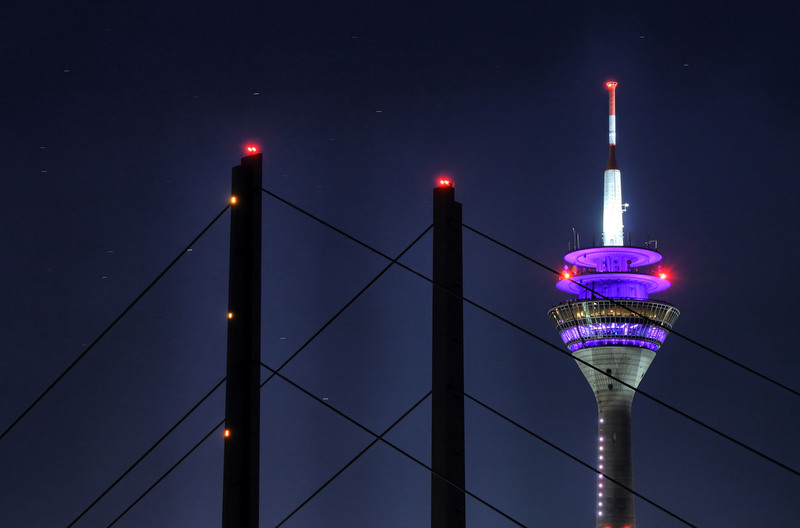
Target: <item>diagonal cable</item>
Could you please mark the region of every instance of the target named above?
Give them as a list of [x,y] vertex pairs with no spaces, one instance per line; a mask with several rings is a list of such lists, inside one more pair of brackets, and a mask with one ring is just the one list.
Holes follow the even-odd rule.
[[209,391],[167,431],[126,470],[112,483],[92,502],[65,528],[71,528],[92,508],[121,481],[140,463],[153,451],[173,432],[203,403],[222,385],[226,378],[223,378]]
[[550,342],[504,317],[466,298],[462,298],[465,302],[478,309],[550,347],[562,354],[602,374],[648,399],[700,426],[768,461],[790,472],[796,476],[800,477],[800,471],[795,469],[744,443],[714,427],[704,422],[644,391],[631,385],[611,374],[578,357]]
[[[277,371],[281,370],[291,361],[330,325],[370,287],[381,277],[420,240],[425,236],[432,227],[432,224],[419,235],[385,267],[374,277],[353,297],[308,339],[287,359],[281,364]],[[109,527],[115,523],[149,493],[159,483],[208,438],[220,426],[224,423],[224,419],[218,424],[196,444],[175,464],[170,468],[151,486],[146,490],[108,526]],[[102,495],[89,506],[68,528],[83,515],[101,499]],[[277,373],[273,373],[260,384],[260,389],[264,387]],[[161,438],[163,439],[173,431],[174,427]],[[121,480],[126,475],[122,475],[114,484]],[[141,457],[143,459],[155,446]]]
[[[410,267],[398,262],[399,256],[393,259],[380,251],[330,224],[290,202],[267,190],[262,188],[262,191],[298,211],[384,258],[393,261],[384,271],[395,264],[428,282],[435,285],[434,281],[423,274]],[[672,407],[652,396],[634,388],[613,376],[605,374],[610,378],[660,404],[711,431],[795,474],[800,475],[797,471],[740,442],[694,418]],[[498,509],[466,490],[449,481],[443,476],[436,473],[433,469],[384,439],[380,440],[425,468],[429,471],[480,502],[517,525],[524,526]],[[572,357],[569,353],[562,350],[557,346],[474,302],[466,298],[460,297],[467,303],[534,338],[567,356]],[[223,424],[224,420],[218,424],[207,434],[188,452],[148,489],[111,524],[115,523],[184,460],[218,428]],[[278,376],[319,401],[347,419],[351,420],[333,407],[291,382],[275,370],[270,369],[264,365],[267,369],[272,370],[272,375],[261,384],[262,388],[273,376]],[[282,368],[306,346],[310,343],[310,339],[284,363],[278,369]],[[344,310],[340,310],[325,326],[329,325]],[[589,367],[599,371],[595,366],[584,362]],[[380,436],[367,430],[374,437]],[[543,265],[534,261],[538,265],[550,269]],[[322,329],[314,335],[320,335]],[[354,297],[348,305],[354,302]],[[362,428],[357,422],[352,422]],[[457,295],[451,291],[451,295]],[[432,228],[429,226],[426,231]],[[468,229],[472,229],[464,225]]]
[[288,515],[274,527],[279,528],[322,491],[348,468],[354,463],[373,446],[381,440],[397,425],[410,414],[431,395],[432,391],[428,391],[425,395],[379,435],[375,438],[348,462],[299,505]]
[[158,275],[93,341],[83,352],[76,357],[68,367],[61,372],[58,376],[0,435],[0,441],[57,385],[94,347],[159,281],[187,252],[223,215],[229,209],[230,203],[224,207],[204,229],[196,236],[189,243]]
[[[393,266],[396,264],[406,267],[399,263],[399,259],[401,258],[432,229],[433,225],[431,224],[394,258],[380,254],[391,261],[341,308],[276,369],[279,372],[327,328],[364,293]],[[268,382],[276,374],[272,373],[264,383]],[[345,236],[352,238],[348,235]]]
[[[706,429],[766,460],[790,472],[796,476],[800,476],[799,471],[775,459],[692,416],[641,390],[636,388],[580,358],[572,356],[569,352],[526,329],[473,301],[447,289],[422,273],[400,262],[395,262],[396,265],[408,271],[431,284],[439,287],[462,300],[466,303],[520,331],[557,351],[562,354],[592,369],[605,375],[611,379],[676,413],[696,424]],[[337,232],[350,239],[369,250],[387,259],[391,258],[368,244],[339,229],[292,203],[262,188],[262,191]],[[541,266],[547,268],[543,264],[536,262]]]
[[[796,396],[800,397],[800,392],[762,373],[719,352],[703,344],[692,338],[670,328],[669,332],[722,359]],[[538,261],[484,233],[465,224],[461,224],[464,228],[486,239],[528,261],[558,276],[562,275],[558,271]],[[610,298],[596,292],[589,287],[571,279],[569,280],[597,296],[601,298],[612,302],[619,307],[624,305],[615,299]],[[642,318],[660,327],[661,323],[653,320],[629,307],[625,306],[626,309],[637,316]]]
[[523,528],[528,528],[524,524],[509,515],[485,500],[448,479],[443,475],[436,471],[430,466],[426,464],[398,446],[387,440],[362,424],[345,413],[334,407],[324,400],[265,364],[262,361],[262,366],[293,387],[326,407],[333,412],[346,420],[384,444],[393,449],[437,477],[446,482],[459,491],[464,493],[482,504],[511,522]]
[[188,451],[164,473],[150,486],[142,493],[122,512],[105,528],[109,528],[115,524],[137,504],[187,458],[217,430],[224,424],[224,419],[218,423],[207,433]]
[[554,449],[576,462],[622,488],[632,494],[684,524],[693,528],[698,528],[694,525],[671,511],[639,493],[613,478],[598,470],[574,455],[515,421],[474,397],[464,392],[465,397],[516,427],[520,429],[550,447]]
[[[389,256],[346,232],[336,227],[317,216],[305,210],[291,202],[275,194],[264,188],[260,189],[266,194],[281,202],[306,216],[307,216],[326,227],[374,253],[387,259],[392,260]],[[432,229],[432,225],[428,228],[428,229]]]

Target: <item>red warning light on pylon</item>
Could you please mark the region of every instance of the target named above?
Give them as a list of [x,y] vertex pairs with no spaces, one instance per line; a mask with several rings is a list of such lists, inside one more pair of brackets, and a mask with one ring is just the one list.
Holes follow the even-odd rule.
[[259,149],[257,145],[253,144],[248,144],[245,148],[245,152],[249,155],[255,154],[258,153]]
[[440,177],[438,180],[438,186],[441,187],[453,187],[453,183],[451,179],[447,177]]

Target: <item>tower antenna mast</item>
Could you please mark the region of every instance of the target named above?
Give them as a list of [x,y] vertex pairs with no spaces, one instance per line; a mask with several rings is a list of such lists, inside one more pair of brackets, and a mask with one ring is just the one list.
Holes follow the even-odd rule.
[[618,82],[609,81],[605,83],[609,93],[609,158],[604,174],[603,228],[602,240],[604,246],[622,246],[624,242],[623,224],[622,215],[627,205],[622,203],[621,174],[616,158],[616,122],[615,93]]

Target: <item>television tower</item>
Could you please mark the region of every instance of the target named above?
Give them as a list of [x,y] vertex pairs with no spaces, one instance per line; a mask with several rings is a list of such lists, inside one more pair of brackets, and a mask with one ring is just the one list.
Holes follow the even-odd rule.
[[604,175],[603,230],[601,246],[581,249],[576,236],[571,252],[565,255],[564,271],[556,285],[559,290],[577,296],[548,310],[548,314],[593,390],[598,405],[598,440],[596,528],[635,528],[631,436],[631,406],[635,391],[679,315],[678,309],[664,302],[649,300],[650,295],[667,290],[672,285],[660,268],[650,268],[663,258],[654,248],[624,246],[622,215],[628,205],[622,203],[621,174],[615,156],[616,138],[615,93],[617,82],[610,81],[605,84],[609,91],[609,159]]

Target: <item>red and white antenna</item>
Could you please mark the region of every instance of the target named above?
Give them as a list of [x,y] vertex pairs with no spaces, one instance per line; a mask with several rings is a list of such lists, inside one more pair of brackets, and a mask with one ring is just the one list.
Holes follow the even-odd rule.
[[615,145],[616,143],[615,111],[615,90],[618,83],[615,81],[607,81],[606,86],[609,91],[609,145]]
[[603,246],[620,246],[624,244],[622,214],[628,205],[622,203],[621,174],[615,157],[616,135],[615,110],[615,90],[618,83],[614,81],[607,81],[606,86],[609,91],[609,157],[604,176],[603,241]]

